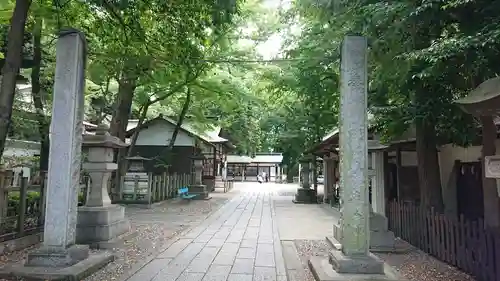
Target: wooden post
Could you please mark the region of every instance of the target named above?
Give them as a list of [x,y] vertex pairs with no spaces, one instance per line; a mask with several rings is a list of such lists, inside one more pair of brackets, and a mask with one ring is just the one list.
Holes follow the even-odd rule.
[[161,175],[157,175],[155,176],[156,180],[156,184],[155,189],[156,189],[155,194],[155,201],[157,202],[161,200],[160,195],[161,197],[160,191],[162,182],[161,179]]
[[45,226],[44,225],[45,216],[46,196],[46,185],[47,181],[46,178],[47,174],[46,173],[41,171],[40,174],[40,212],[38,221],[38,225],[41,227]]
[[19,211],[18,222],[18,232],[21,237],[25,233],[25,228],[24,224],[26,217],[27,197],[27,186],[28,182],[27,177],[23,177],[21,178],[20,191]]
[[153,177],[152,173],[149,173],[148,176],[148,184],[146,196],[147,196],[148,203],[151,204],[152,200],[152,194],[153,184],[152,186],[153,181]]
[[172,175],[169,175],[168,178],[168,198],[172,198],[172,193],[173,187],[172,189],[173,182]]
[[137,174],[134,178],[134,189],[133,200],[136,201],[138,196],[139,190],[139,177]]
[[2,167],[4,166],[0,166],[0,221],[1,223],[6,215],[6,213],[8,201],[7,199],[8,197],[5,191],[6,188],[8,184],[7,185],[6,174],[6,170]]
[[167,198],[167,188],[168,184],[167,179],[167,175],[165,171],[162,175],[163,184],[162,187],[162,200],[166,200]]
[[401,169],[402,165],[401,156],[401,148],[399,147],[397,147],[396,154],[396,161],[397,181],[396,185],[397,189],[397,199],[399,202],[402,198],[401,197]]
[[124,181],[126,174],[125,175],[121,177],[120,182],[120,184],[121,188],[114,188],[115,192],[118,192],[118,201],[122,201],[123,199],[123,195]]

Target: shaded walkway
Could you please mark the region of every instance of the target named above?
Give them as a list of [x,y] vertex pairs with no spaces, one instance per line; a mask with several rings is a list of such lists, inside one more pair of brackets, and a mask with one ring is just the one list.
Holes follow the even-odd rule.
[[205,280],[236,280],[240,281],[251,280],[287,280],[280,241],[276,223],[273,219],[271,195],[276,191],[274,184],[239,183],[240,194],[226,204],[198,226],[177,240],[166,250],[132,276],[128,281],[140,281],[153,280],[157,281],[182,280],[190,281]]

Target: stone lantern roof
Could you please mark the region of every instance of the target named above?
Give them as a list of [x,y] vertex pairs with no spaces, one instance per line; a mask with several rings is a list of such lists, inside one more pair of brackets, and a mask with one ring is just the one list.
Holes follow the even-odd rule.
[[87,135],[83,136],[83,147],[98,147],[115,148],[117,149],[127,147],[128,145],[117,137],[113,136],[108,132],[109,128],[107,125],[101,124],[96,129],[95,135]]
[[128,157],[124,158],[131,161],[149,161],[153,159],[143,157],[138,155],[136,156]]
[[472,91],[466,96],[462,98],[455,101],[465,111],[472,115],[479,116],[498,115],[500,106],[500,77],[496,77],[488,80],[480,84],[477,88]]

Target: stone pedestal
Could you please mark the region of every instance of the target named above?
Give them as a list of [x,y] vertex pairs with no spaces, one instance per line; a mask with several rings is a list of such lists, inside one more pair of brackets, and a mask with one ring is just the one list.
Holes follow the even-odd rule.
[[207,186],[207,189],[211,192],[215,191],[215,185],[216,181],[215,177],[205,177],[207,178],[203,178],[203,184]]
[[369,252],[370,244],[370,212],[368,190],[368,161],[367,102],[367,39],[360,36],[347,36],[342,45],[340,104],[340,182],[342,202],[339,225],[334,226],[334,235],[341,245],[339,249],[333,249],[330,253],[328,259],[313,257],[308,261],[316,280],[351,280],[355,281],[364,280],[401,280],[381,260]]
[[192,199],[199,200],[203,200],[210,199],[209,190],[208,186],[206,185],[190,185],[189,188],[189,194],[192,194],[197,196]]
[[371,213],[370,220],[370,250],[373,252],[387,251],[391,251],[395,250],[395,236],[393,232],[388,230],[388,221],[386,217],[382,215],[375,213]]
[[77,243],[90,245],[93,248],[108,248],[108,244],[113,244],[114,240],[121,235],[130,231],[130,223],[125,217],[125,208],[118,205],[110,205],[112,206],[94,207],[89,207],[83,206],[78,209],[78,218],[76,239]]
[[306,188],[298,188],[293,201],[295,203],[301,203],[306,204],[317,203],[317,197],[316,193],[314,189]]

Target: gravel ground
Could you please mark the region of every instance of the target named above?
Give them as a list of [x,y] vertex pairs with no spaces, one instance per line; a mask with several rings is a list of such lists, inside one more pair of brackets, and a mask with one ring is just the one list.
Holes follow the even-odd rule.
[[[143,261],[155,254],[174,237],[180,233],[202,221],[209,215],[221,206],[237,193],[233,192],[226,193],[216,192],[211,194],[213,198],[210,200],[194,200],[190,202],[180,202],[176,200],[170,200],[160,205],[153,206],[151,209],[147,209],[139,207],[127,207],[126,213],[131,222],[131,227],[134,235],[125,234],[126,239],[121,247],[111,250],[116,256],[116,260],[101,270],[86,278],[85,281],[101,281],[120,280],[139,261]],[[18,262],[24,259],[29,251],[37,247],[36,245],[21,251],[10,253],[0,256],[0,266],[10,263]]]
[[402,275],[412,281],[435,281],[439,280],[462,281],[474,281],[474,278],[454,267],[442,262],[423,252],[411,246],[404,241],[398,240],[414,250],[404,254],[393,254],[387,253],[381,254],[377,254],[379,257],[402,273]]
[[[381,258],[400,272],[406,278],[410,281],[441,281],[445,280],[454,281],[474,281],[474,278],[462,272],[458,269],[441,262],[426,254],[412,247],[413,251],[403,254],[376,254]],[[313,276],[308,267],[307,263],[309,256],[327,256],[330,247],[325,240],[295,240],[296,247],[306,272],[307,277],[307,281],[314,280]],[[400,241],[409,247],[404,241]]]
[[313,281],[315,280],[308,266],[308,261],[309,257],[314,256],[328,256],[328,252],[330,247],[324,239],[322,240],[295,240],[295,245],[306,274],[306,281]]
[[83,280],[88,281],[99,281],[118,280],[134,266],[139,261],[144,260],[155,254],[173,238],[180,233],[201,221],[211,213],[224,204],[229,197],[227,193],[219,196],[216,192],[213,199],[205,201],[199,200],[194,200],[188,203],[184,202],[167,203],[156,207],[152,209],[138,209],[133,212],[128,212],[132,225],[136,228],[138,235],[125,243],[125,247],[121,247],[114,250],[117,259],[101,270]]

